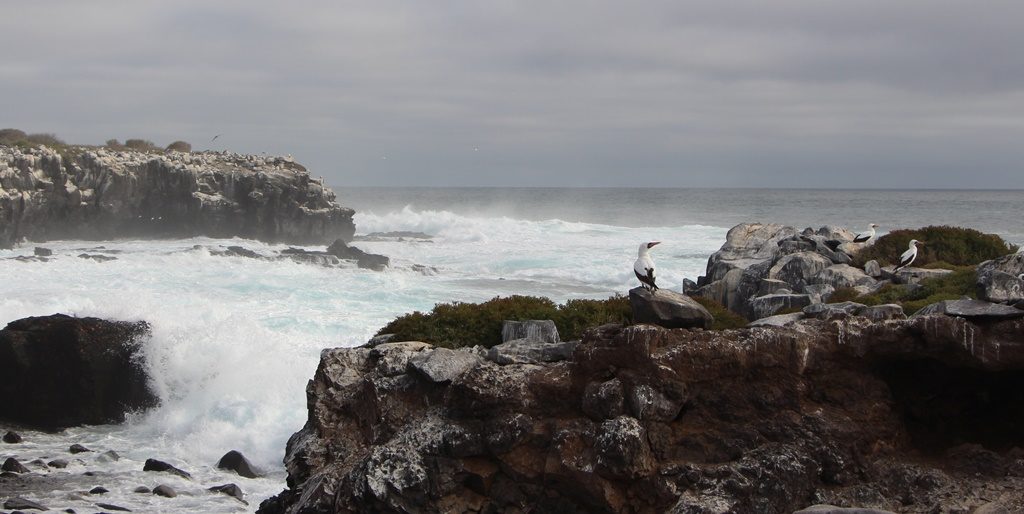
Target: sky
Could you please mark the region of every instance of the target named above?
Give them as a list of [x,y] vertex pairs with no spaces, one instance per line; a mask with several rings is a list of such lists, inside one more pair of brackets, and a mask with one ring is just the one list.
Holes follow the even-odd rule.
[[143,138],[162,145],[182,139],[201,149],[289,155],[336,186],[509,186],[911,188],[1024,188],[1024,29],[1024,1],[875,0],[621,1],[588,0],[297,2],[181,0],[169,2],[49,0],[9,5],[0,20],[0,126],[54,134],[71,143],[100,144],[109,139]]

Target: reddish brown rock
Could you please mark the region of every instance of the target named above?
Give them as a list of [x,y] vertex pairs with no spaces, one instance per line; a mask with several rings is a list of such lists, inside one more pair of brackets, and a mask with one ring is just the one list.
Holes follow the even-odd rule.
[[[816,505],[852,506],[898,512],[938,512],[979,507],[996,500],[1011,511],[1024,509],[1022,459],[1024,415],[1024,321],[972,322],[959,318],[932,316],[878,323],[859,317],[799,321],[788,326],[722,331],[606,326],[590,330],[567,362],[501,365],[484,361],[447,382],[435,382],[416,372],[399,373],[377,362],[386,354],[362,348],[324,350],[318,371],[308,387],[309,420],[289,441],[286,457],[289,489],[262,504],[259,512],[680,512],[788,513]],[[431,353],[431,347],[396,344],[388,352]]]

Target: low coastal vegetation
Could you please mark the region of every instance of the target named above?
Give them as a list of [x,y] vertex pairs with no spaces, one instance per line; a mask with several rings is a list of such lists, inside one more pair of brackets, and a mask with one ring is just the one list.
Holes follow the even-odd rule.
[[895,230],[878,238],[875,243],[859,252],[854,258],[853,265],[862,268],[867,261],[876,260],[883,266],[896,264],[898,257],[907,249],[910,240],[915,239],[926,243],[919,248],[918,256],[913,265],[917,267],[935,267],[950,269],[959,266],[972,266],[1013,252],[1017,249],[995,234],[987,234],[969,228],[946,226],[929,226],[924,228]]
[[905,313],[909,315],[928,305],[942,301],[959,299],[965,297],[976,298],[976,268],[972,266],[950,266],[943,269],[953,269],[950,274],[921,281],[919,285],[914,286],[887,284],[874,293],[860,296],[851,288],[838,289],[828,298],[830,303],[852,301],[867,305],[898,304],[903,307]]
[[[46,146],[55,149],[64,155],[74,147],[95,147],[90,145],[69,144],[52,133],[27,133],[19,129],[11,128],[0,129],[0,145],[4,145],[23,148],[33,148],[41,146]],[[162,148],[151,141],[139,138],[129,138],[123,144],[117,139],[108,139],[103,147],[113,150],[129,150],[152,153],[161,153],[174,151],[181,152],[191,152],[191,144],[180,140],[170,143],[166,148]]]
[[572,299],[559,306],[549,299],[540,297],[515,295],[507,297],[497,297],[483,303],[455,302],[437,304],[428,314],[418,311],[398,317],[380,330],[377,334],[395,334],[395,340],[417,340],[444,347],[453,348],[478,345],[489,347],[502,343],[501,329],[504,320],[550,319],[554,321],[563,340],[578,339],[586,328],[608,323],[630,323],[631,313],[628,297],[614,296],[605,300]]
[[710,312],[714,319],[710,329],[715,330],[720,330],[742,328],[748,324],[748,320],[742,316],[731,311],[723,305],[713,299],[697,296],[692,296],[691,298]]

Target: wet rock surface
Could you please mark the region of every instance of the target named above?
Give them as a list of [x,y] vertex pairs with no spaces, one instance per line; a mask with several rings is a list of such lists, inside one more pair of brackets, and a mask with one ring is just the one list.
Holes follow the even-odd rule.
[[108,239],[120,237],[235,237],[301,244],[325,244],[339,238],[350,241],[354,233],[353,210],[337,205],[334,194],[289,157],[258,156],[221,152],[155,154],[74,146],[63,153],[44,147],[27,150],[0,145],[0,248],[24,238],[35,241],[69,238],[82,239]]
[[157,398],[149,388],[144,369],[136,357],[139,339],[148,335],[149,327],[145,322],[108,321],[96,318],[77,318],[55,313],[51,316],[25,318],[9,323],[0,333],[0,409],[0,415],[4,420],[42,429],[53,430],[83,424],[102,424],[123,421],[127,412],[145,409],[155,404]]
[[326,349],[307,392],[309,416],[305,427],[290,438],[285,459],[289,488],[261,505],[260,512],[681,512],[788,513],[818,505],[818,509],[856,508],[915,513],[968,512],[993,505],[1011,512],[1024,511],[1024,434],[1024,405],[1018,398],[1024,387],[1024,320],[972,320],[942,315],[874,322],[866,318],[846,315],[827,320],[803,319],[786,326],[716,331],[609,325],[589,330],[567,361],[501,365],[483,360],[448,381],[435,381],[412,369],[380,365],[384,358],[407,362],[439,350],[419,344],[388,343],[390,348]]

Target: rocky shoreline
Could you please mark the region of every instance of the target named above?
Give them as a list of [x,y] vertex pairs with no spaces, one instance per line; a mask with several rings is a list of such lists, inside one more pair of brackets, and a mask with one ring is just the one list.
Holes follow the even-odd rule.
[[245,155],[227,152],[174,152],[160,153],[87,147],[68,147],[60,151],[46,147],[25,149],[0,145],[0,249],[23,240],[42,241],[55,239],[172,238],[200,236],[249,238],[270,242],[302,244],[329,244],[337,239],[350,241],[354,235],[353,210],[337,205],[334,192],[289,157]]

